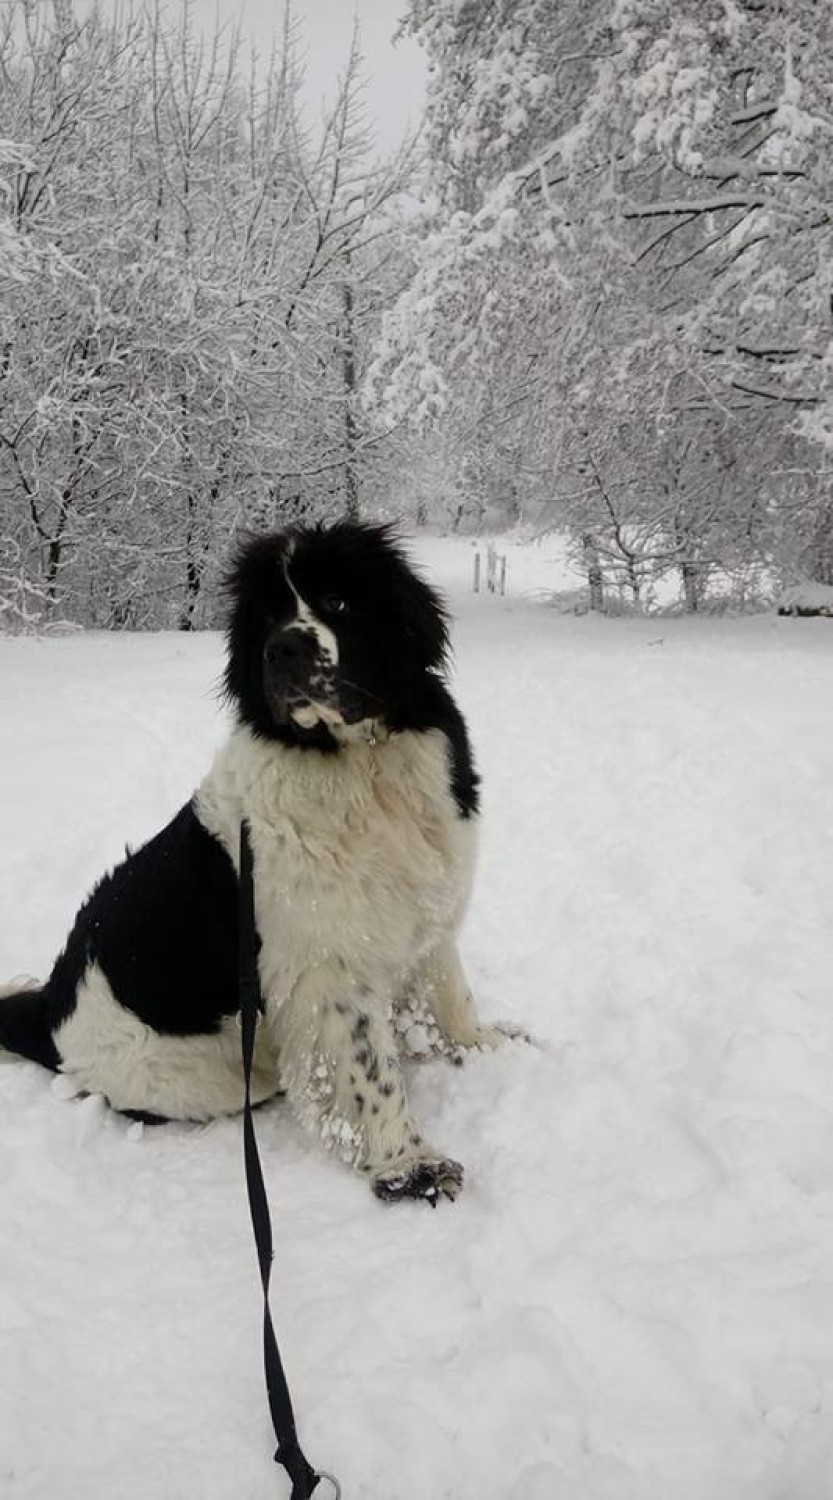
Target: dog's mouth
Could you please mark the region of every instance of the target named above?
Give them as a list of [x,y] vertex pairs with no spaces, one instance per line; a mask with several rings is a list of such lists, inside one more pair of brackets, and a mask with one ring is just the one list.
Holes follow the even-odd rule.
[[331,681],[322,681],[318,683],[311,683],[307,689],[290,691],[286,700],[288,714],[292,721],[302,729],[313,729],[320,723],[330,727],[356,724],[371,715],[369,699],[350,684]]
[[334,725],[343,722],[343,717],[338,700],[330,695],[325,699],[303,695],[297,695],[288,699],[289,717],[301,728],[312,729],[319,723]]

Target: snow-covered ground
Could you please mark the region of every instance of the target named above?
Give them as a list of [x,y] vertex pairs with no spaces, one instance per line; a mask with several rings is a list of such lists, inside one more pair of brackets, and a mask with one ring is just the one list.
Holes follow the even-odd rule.
[[[258,1115],[276,1231],[275,1312],[304,1444],[313,1462],[339,1473],[347,1500],[821,1500],[833,1492],[833,636],[829,620],[607,621],[563,617],[517,594],[503,601],[467,594],[468,558],[436,544],[423,552],[455,589],[458,695],[468,715],[486,782],[481,867],[463,946],[483,1012],[527,1024],[546,1046],[510,1045],[459,1070],[436,1065],[415,1071],[412,1094],[433,1138],[467,1165],[467,1187],[456,1205],[381,1207],[360,1180],[305,1138],[278,1103]],[[258,1286],[243,1186],[239,1121],[141,1131],[91,1099],[67,1101],[44,1072],[13,1061],[0,1067],[0,1492],[4,1500],[253,1500],[289,1493],[272,1461],[260,1366]],[[224,727],[211,691],[221,663],[219,638],[170,636],[0,641],[0,977],[46,970],[86,887],[123,846],[153,832],[191,791]]]

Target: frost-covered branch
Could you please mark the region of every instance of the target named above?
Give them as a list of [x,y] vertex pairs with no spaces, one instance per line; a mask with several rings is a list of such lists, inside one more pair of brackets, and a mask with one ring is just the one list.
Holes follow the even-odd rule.
[[747,211],[763,207],[766,203],[766,198],[731,194],[727,194],[699,200],[681,199],[634,204],[624,203],[621,211],[625,219],[673,215],[684,215],[689,216],[714,213],[729,209],[742,208]]

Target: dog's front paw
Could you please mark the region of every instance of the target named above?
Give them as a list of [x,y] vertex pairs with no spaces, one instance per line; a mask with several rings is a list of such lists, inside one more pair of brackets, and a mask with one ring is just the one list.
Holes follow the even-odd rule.
[[375,1176],[372,1184],[375,1195],[385,1202],[393,1202],[408,1198],[425,1200],[435,1207],[441,1196],[454,1200],[462,1188],[464,1171],[462,1165],[450,1159],[431,1159],[410,1162],[395,1168],[389,1168]]
[[450,1060],[456,1065],[462,1065],[466,1052],[477,1051],[492,1051],[509,1041],[522,1041],[533,1046],[540,1046],[533,1036],[523,1028],[511,1022],[498,1022],[490,1025],[480,1024],[468,1035],[460,1039],[449,1050]]

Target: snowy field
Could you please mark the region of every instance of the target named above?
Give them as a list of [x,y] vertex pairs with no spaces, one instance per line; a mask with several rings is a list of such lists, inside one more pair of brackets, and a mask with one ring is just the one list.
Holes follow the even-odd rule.
[[[304,1444],[312,1461],[339,1474],[348,1500],[826,1500],[833,1489],[833,633],[829,620],[605,620],[562,617],[529,598],[535,578],[502,601],[466,593],[471,549],[432,545],[423,554],[453,588],[458,687],[485,777],[482,861],[463,946],[483,1013],[525,1023],[545,1044],[415,1070],[411,1090],[432,1138],[467,1165],[467,1187],[457,1204],[380,1206],[360,1180],[306,1139],[278,1102],[258,1114],[276,1233],[274,1308]],[[272,1458],[260,1367],[258,1285],[243,1185],[239,1121],[141,1131],[93,1099],[70,1100],[35,1066],[8,1062],[0,1067],[0,1491],[6,1500],[257,1500],[289,1494]],[[83,893],[124,844],[151,834],[192,791],[224,729],[212,690],[221,664],[219,638],[170,636],[0,640],[0,977],[47,970]]]

